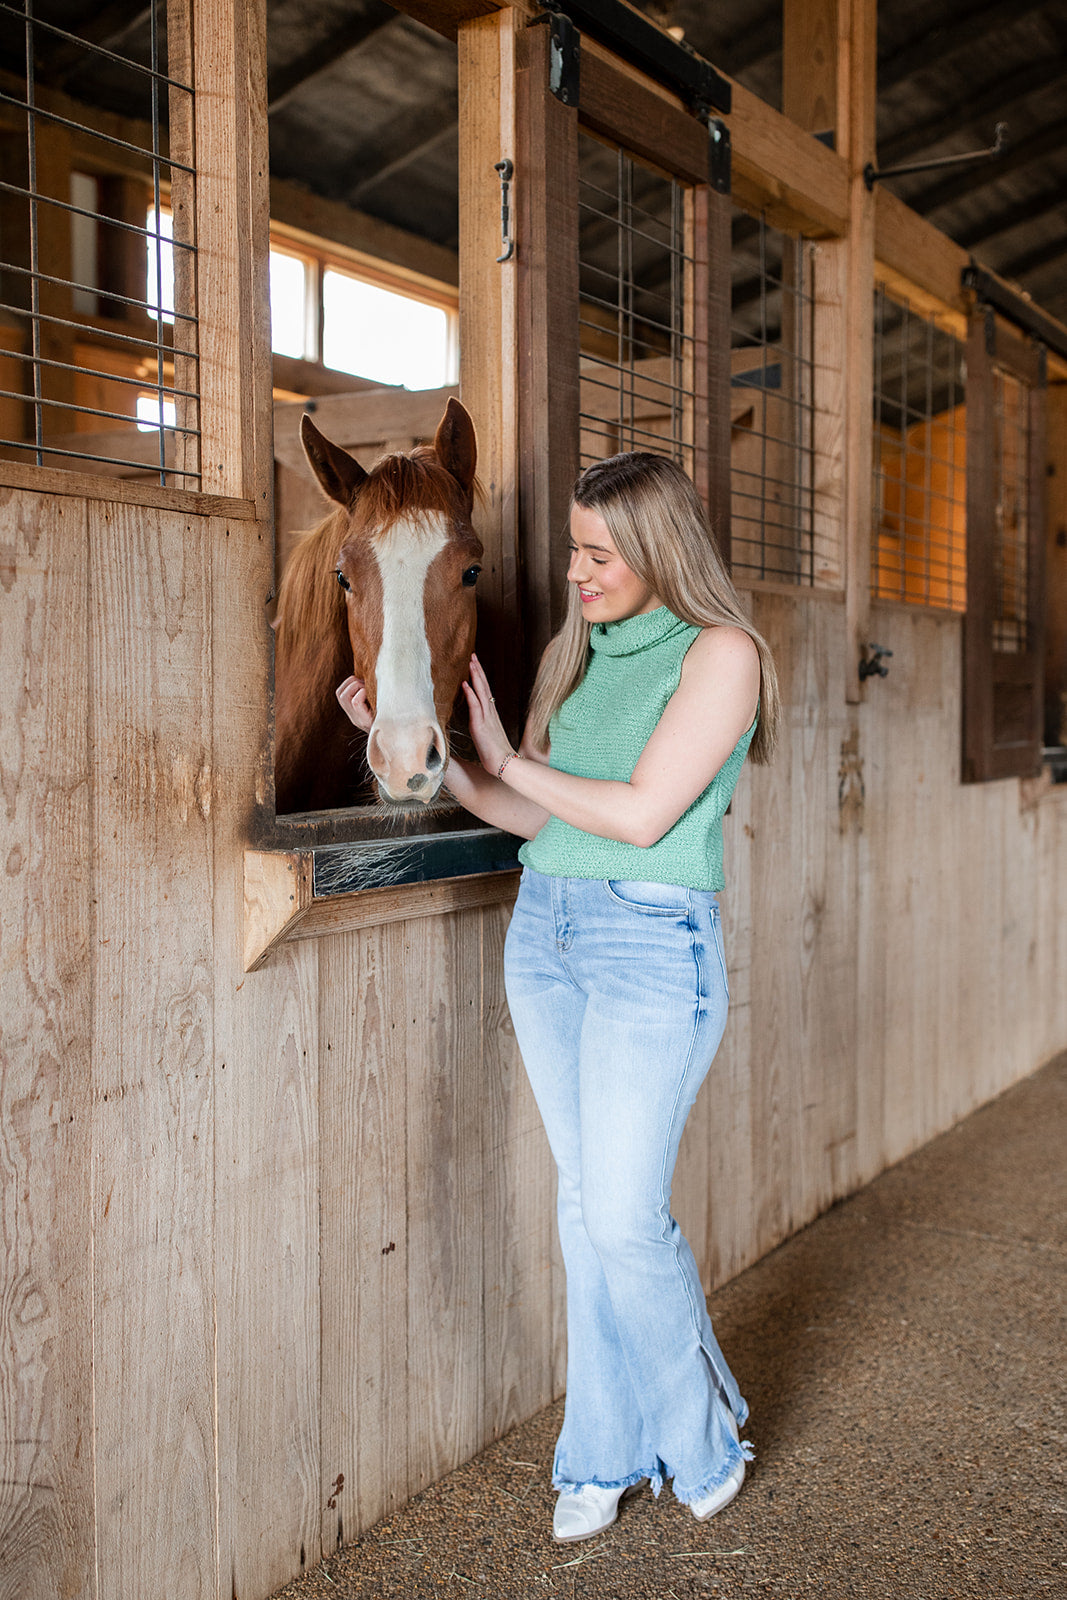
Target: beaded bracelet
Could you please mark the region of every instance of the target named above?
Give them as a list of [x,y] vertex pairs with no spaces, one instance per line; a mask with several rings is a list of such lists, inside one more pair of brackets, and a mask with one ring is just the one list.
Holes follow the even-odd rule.
[[498,779],[502,778],[505,769],[509,761],[516,759],[525,759],[520,753],[509,751],[503,759],[497,771],[497,775]]

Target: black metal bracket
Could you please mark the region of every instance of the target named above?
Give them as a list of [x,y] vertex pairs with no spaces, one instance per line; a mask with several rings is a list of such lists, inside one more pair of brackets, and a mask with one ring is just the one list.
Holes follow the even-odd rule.
[[867,653],[859,663],[859,677],[861,682],[865,682],[868,678],[876,675],[883,678],[887,677],[889,669],[884,660],[892,657],[893,651],[886,647],[871,643],[866,646]]
[[973,292],[979,303],[998,312],[1008,321],[1020,328],[1041,344],[1067,360],[1067,338],[1061,325],[1039,307],[982,267],[972,258],[961,274],[961,287]]
[[510,233],[510,187],[514,174],[514,163],[507,157],[494,165],[494,170],[500,175],[501,197],[501,232],[503,253],[496,258],[497,263],[507,262],[514,256],[515,242]]
[[580,34],[570,17],[552,5],[546,11],[545,15],[534,19],[532,25],[547,21],[550,31],[549,64],[549,87],[553,95],[563,104],[570,107],[578,107],[580,95]]
[[[696,115],[707,121],[713,112],[730,113],[732,86],[713,66],[684,43],[673,38],[622,0],[539,0],[550,16],[563,17],[680,97]],[[576,98],[563,103],[578,104]]]
[[714,192],[726,195],[731,194],[732,174],[732,151],[729,127],[721,119],[712,118],[708,120],[709,142],[709,185]]
[[1006,123],[997,123],[995,128],[994,145],[983,150],[971,152],[878,170],[870,162],[865,166],[863,175],[868,191],[872,191],[875,182],[888,178],[963,166],[994,159],[1004,153],[1009,148]]

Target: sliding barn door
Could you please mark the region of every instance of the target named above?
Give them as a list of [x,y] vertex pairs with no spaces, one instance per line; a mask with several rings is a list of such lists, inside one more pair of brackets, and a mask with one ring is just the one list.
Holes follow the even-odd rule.
[[1043,738],[1045,490],[1045,351],[1006,332],[989,309],[980,306],[971,319],[968,343],[967,390],[967,606],[964,624],[963,781],[1034,775],[1040,770]]
[[525,618],[530,662],[534,664],[561,619],[566,580],[566,519],[571,486],[579,468],[620,451],[645,449],[672,456],[692,475],[725,554],[729,554],[730,518],[729,323],[730,267],[729,141],[724,125],[699,120],[583,38],[578,71],[569,70],[546,26],[526,28],[520,43],[518,86],[519,157],[516,163],[519,235],[520,484]]

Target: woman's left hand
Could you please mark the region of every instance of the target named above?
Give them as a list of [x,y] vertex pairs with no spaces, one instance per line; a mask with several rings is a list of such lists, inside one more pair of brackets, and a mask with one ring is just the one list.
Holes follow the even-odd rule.
[[472,655],[470,666],[470,681],[462,683],[469,711],[470,732],[484,769],[495,777],[505,756],[514,752],[500,721],[488,681],[476,655]]

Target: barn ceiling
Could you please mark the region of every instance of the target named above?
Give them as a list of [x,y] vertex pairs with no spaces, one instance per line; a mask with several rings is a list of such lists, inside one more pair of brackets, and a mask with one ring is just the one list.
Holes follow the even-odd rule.
[[[1067,2],[1026,0],[884,0],[879,10],[878,165],[886,167],[988,147],[997,122],[1007,122],[1011,148],[996,162],[967,169],[888,180],[888,186],[988,267],[1015,282],[1061,321],[1067,316]],[[377,0],[269,0],[271,162],[275,173],[453,248],[457,232],[457,96],[454,46]],[[642,9],[664,26],[683,28],[686,43],[774,106],[781,104],[781,8],[778,0],[754,14],[753,0],[647,0]]]
[[[879,10],[878,164],[883,167],[986,147],[997,122],[1007,122],[1011,148],[996,163],[888,180],[889,187],[988,267],[1022,287],[1042,307],[1067,323],[1067,0],[883,0]],[[271,165],[274,175],[454,249],[457,242],[458,111],[455,46],[380,0],[267,0]],[[664,26],[683,29],[686,43],[773,105],[781,103],[781,0],[760,7],[758,0],[646,0],[642,8]],[[48,0],[36,13],[135,59],[149,59],[149,12],[141,0]],[[41,65],[45,79],[77,97],[136,113],[129,80],[94,63],[87,68],[74,47],[57,40]],[[0,31],[0,65],[18,61],[18,18],[9,15]]]

